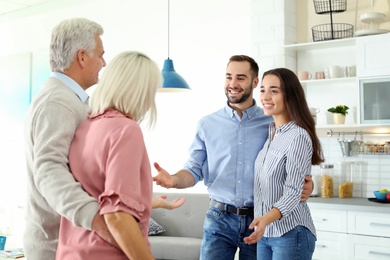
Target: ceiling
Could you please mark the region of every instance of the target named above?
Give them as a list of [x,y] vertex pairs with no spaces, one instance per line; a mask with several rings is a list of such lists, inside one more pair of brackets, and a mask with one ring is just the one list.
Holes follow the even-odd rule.
[[9,20],[10,19],[15,19],[23,17],[59,9],[84,3],[93,0],[0,0],[0,22]]
[[49,2],[53,2],[56,0],[0,0],[0,15],[3,15],[18,11],[21,11],[22,9],[26,9]]

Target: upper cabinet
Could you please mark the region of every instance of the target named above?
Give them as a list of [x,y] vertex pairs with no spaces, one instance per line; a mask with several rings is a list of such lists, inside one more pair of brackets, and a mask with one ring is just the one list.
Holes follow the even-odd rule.
[[357,75],[360,77],[370,77],[390,75],[390,33],[386,33],[388,34],[383,34],[356,38],[357,54]]

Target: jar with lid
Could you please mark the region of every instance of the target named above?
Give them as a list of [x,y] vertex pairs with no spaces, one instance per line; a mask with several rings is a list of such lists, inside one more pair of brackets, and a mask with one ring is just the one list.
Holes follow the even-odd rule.
[[320,165],[321,173],[321,197],[326,198],[332,198],[333,196],[333,190],[334,176],[333,171],[334,165],[332,164],[322,164]]
[[310,196],[311,197],[316,197],[320,196],[320,189],[321,185],[320,184],[320,179],[321,181],[320,174],[318,173],[312,173],[312,177],[313,187],[314,185],[313,190]]
[[355,166],[354,162],[349,162],[346,161],[342,162],[338,162],[339,170],[339,179],[338,194],[339,198],[349,198],[353,197],[354,184],[353,183],[354,168]]
[[390,141],[386,141],[384,147],[384,153],[390,153]]

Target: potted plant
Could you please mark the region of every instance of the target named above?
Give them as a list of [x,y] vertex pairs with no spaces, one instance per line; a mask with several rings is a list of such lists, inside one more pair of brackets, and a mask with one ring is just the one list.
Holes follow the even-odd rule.
[[333,113],[333,118],[334,124],[344,124],[345,120],[345,116],[349,113],[348,112],[349,107],[345,105],[340,104],[335,107],[332,107],[327,110],[329,112]]

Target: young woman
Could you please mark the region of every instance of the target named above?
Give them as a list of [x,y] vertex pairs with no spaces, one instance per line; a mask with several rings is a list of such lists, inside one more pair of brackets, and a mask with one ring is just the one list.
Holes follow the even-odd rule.
[[75,178],[90,195],[98,199],[100,206],[100,214],[104,216],[107,226],[120,248],[115,247],[107,243],[94,232],[80,227],[76,227],[67,219],[62,216],[56,259],[109,259],[113,260],[136,259],[154,259],[150,249],[148,238],[149,219],[151,212],[152,190],[152,178],[150,164],[141,129],[139,124],[147,116],[150,127],[155,121],[156,117],[155,94],[162,81],[161,73],[157,65],[148,57],[140,52],[128,51],[117,55],[106,68],[91,99],[90,105],[91,111],[88,117],[77,130],[69,151],[69,163],[71,171]]
[[260,89],[260,100],[265,114],[273,117],[274,121],[269,128],[269,136],[263,148],[259,153],[255,162],[255,173],[254,196],[255,218],[249,227],[257,229],[251,235],[243,240],[250,244],[257,242],[257,259],[269,259],[278,260],[293,259],[300,260],[311,259],[315,247],[316,233],[308,205],[305,201],[301,201],[301,195],[305,177],[311,174],[311,166],[323,163],[323,156],[320,142],[315,132],[315,124],[308,107],[303,89],[296,75],[290,70],[283,68],[277,68],[264,73]]

